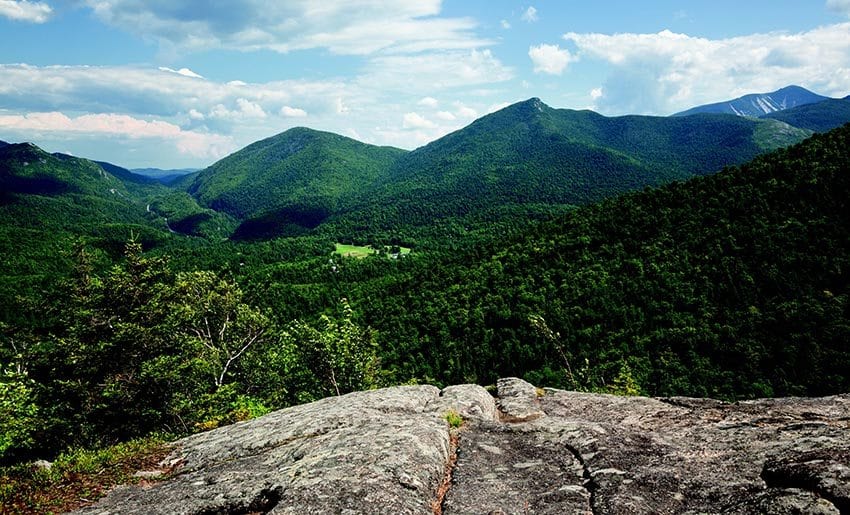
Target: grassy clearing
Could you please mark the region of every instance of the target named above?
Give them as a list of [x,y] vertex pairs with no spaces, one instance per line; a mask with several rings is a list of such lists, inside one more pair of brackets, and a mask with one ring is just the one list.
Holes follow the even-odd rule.
[[[345,257],[364,258],[377,253],[377,252],[372,246],[361,246],[337,243],[335,243],[335,254]],[[386,254],[391,254],[394,249],[397,249],[399,255],[406,255],[411,252],[411,248],[405,247],[396,247],[385,246],[383,250]]]
[[344,257],[364,258],[377,252],[370,246],[360,246],[336,243],[335,246],[335,253]]
[[161,469],[159,464],[171,450],[162,437],[152,437],[132,441],[100,450],[75,450],[60,455],[49,468],[39,467],[30,463],[0,468],[0,513],[6,514],[45,513],[62,513],[74,510],[91,503],[104,495],[112,486],[152,480],[133,477],[134,473],[141,470],[158,470],[163,473],[154,480],[166,477],[170,471]]

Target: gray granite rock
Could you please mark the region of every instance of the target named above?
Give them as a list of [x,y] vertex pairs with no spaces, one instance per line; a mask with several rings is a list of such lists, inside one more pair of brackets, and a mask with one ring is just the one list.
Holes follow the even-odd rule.
[[[430,386],[397,387],[330,398],[179,440],[164,466],[178,465],[173,477],[164,481],[117,488],[95,505],[79,511],[88,514],[147,513],[191,514],[302,513],[518,514],[747,513],[799,513],[826,514],[850,512],[850,396],[774,399],[732,403],[701,399],[620,397],[548,389],[544,392],[517,378],[499,380],[496,399],[476,385],[459,385],[440,390]],[[443,417],[449,409],[463,415],[466,424],[459,430],[451,430]]]

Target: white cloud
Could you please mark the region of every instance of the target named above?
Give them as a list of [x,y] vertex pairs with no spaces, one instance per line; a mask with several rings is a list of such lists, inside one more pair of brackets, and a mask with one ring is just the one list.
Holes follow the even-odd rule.
[[43,23],[47,21],[54,10],[47,4],[43,2],[31,2],[27,0],[0,0],[0,15],[15,21],[24,21],[34,23]]
[[178,70],[173,69],[166,67],[159,67],[158,70],[173,73],[187,77],[194,78],[205,78],[200,75],[185,67]]
[[119,114],[88,114],[72,118],[60,112],[35,112],[22,115],[0,115],[0,128],[11,131],[59,133],[74,133],[90,135],[101,135],[134,139],[157,139],[174,144],[179,152],[197,157],[212,158],[220,158],[235,149],[231,138],[215,134],[208,134],[192,131],[187,131],[174,124],[158,120],[149,121]]
[[850,0],[827,0],[826,4],[827,8],[833,11],[850,16]]
[[342,97],[337,97],[334,104],[335,106],[335,110],[337,114],[346,114],[350,112],[350,108],[344,104]]
[[285,117],[306,117],[308,113],[304,110],[299,108],[295,108],[288,106],[283,106],[280,111],[280,114]]
[[534,65],[534,72],[556,75],[561,75],[563,71],[569,63],[576,60],[567,49],[562,49],[557,45],[542,44],[537,46],[533,46],[529,48],[528,54]]
[[405,129],[433,129],[437,127],[435,123],[423,117],[414,111],[404,114],[402,127]]
[[845,96],[850,89],[850,23],[841,23],[797,33],[777,32],[718,39],[695,37],[666,30],[655,34],[588,34],[566,33],[564,39],[576,45],[583,60],[601,59],[611,65],[611,71],[604,85],[604,94],[597,103],[599,109],[609,114],[636,113],[666,114],[704,103],[715,102],[753,92],[768,92],[792,84],[797,84],[824,95]]
[[475,109],[464,104],[460,102],[455,102],[454,104],[456,108],[455,113],[459,118],[463,118],[469,120],[473,119],[478,117],[478,111]]
[[268,113],[278,113],[284,105],[296,105],[310,112],[335,112],[336,107],[331,100],[346,91],[352,91],[352,85],[337,81],[310,81],[292,80],[253,84],[237,81],[223,83],[155,69],[123,66],[116,67],[4,65],[0,63],[0,105],[20,112],[37,111],[86,112],[92,113],[119,112],[134,115],[150,115],[162,118],[184,114],[190,120],[201,121],[209,113],[215,110],[218,115],[238,119],[262,119]]
[[83,0],[104,23],[147,37],[151,37],[174,47],[191,51],[218,48],[245,50],[266,49],[283,53],[302,49],[322,48],[338,54],[364,55],[382,51],[414,51],[441,49],[467,49],[490,45],[490,41],[477,37],[473,32],[477,24],[473,19],[440,17],[442,0],[363,0],[353,6],[349,0],[266,2],[259,0],[235,0],[228,2],[208,2],[200,9],[195,0],[171,0],[167,2],[142,2],[138,0]]
[[235,101],[235,109],[230,109],[221,103],[216,105],[209,111],[209,117],[228,120],[235,120],[248,118],[261,119],[268,116],[260,105],[244,98],[237,98]]
[[457,118],[451,112],[447,111],[438,111],[435,116],[439,119],[443,121],[453,121]]
[[533,6],[529,6],[526,10],[521,17],[522,20],[530,23],[538,21],[537,9]]
[[410,94],[432,92],[437,90],[503,82],[513,78],[513,70],[500,62],[489,49],[464,52],[443,52],[424,54],[376,57],[372,59],[365,75],[358,79],[362,85],[379,85],[385,91],[399,91]]
[[501,27],[506,30],[511,28],[511,25],[507,20],[503,19],[500,22]]
[[487,107],[487,114],[492,113],[501,110],[510,105],[510,103],[506,102],[498,102],[500,103],[493,104]]
[[595,88],[590,91],[590,95],[591,99],[595,101],[603,96],[603,90],[600,86],[600,88]]
[[424,97],[417,102],[418,105],[427,107],[434,108],[438,106],[439,102],[438,100],[432,97]]

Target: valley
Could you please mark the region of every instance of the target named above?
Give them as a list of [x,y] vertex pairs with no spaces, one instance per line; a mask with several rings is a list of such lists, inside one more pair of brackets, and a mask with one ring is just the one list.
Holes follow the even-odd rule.
[[0,145],[1,357],[12,406],[0,428],[0,455],[10,462],[75,446],[94,446],[163,431],[179,434],[207,429],[330,395],[394,384],[490,384],[500,377],[519,376],[535,384],[589,392],[738,399],[839,393],[850,389],[846,343],[850,339],[848,177],[850,125],[824,132],[850,117],[841,100],[822,100],[754,118],[726,114],[604,117],[593,112],[553,109],[534,97],[478,119],[466,127],[413,151],[370,145],[331,133],[298,127],[250,145],[208,167],[162,183],[113,164],[48,153],[30,144]]

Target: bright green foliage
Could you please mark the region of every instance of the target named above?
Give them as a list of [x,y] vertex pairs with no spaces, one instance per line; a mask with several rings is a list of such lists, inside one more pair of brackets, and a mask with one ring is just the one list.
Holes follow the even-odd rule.
[[177,330],[185,339],[184,344],[209,372],[216,387],[221,387],[238,364],[238,360],[253,346],[260,346],[266,343],[271,323],[267,316],[244,303],[242,290],[233,283],[219,278],[212,272],[191,272],[178,274],[175,284],[177,302],[173,314]]
[[450,410],[444,414],[444,418],[450,427],[455,429],[459,428],[463,425],[464,421],[463,417],[460,414],[453,410]]
[[373,332],[369,329],[362,329],[353,321],[353,312],[347,300],[340,300],[341,318],[337,320],[324,315],[321,317],[318,329],[299,321],[292,324],[284,338],[297,348],[297,353],[302,363],[318,380],[317,390],[323,395],[338,395],[354,391],[372,388],[376,386],[378,363]]
[[38,424],[38,408],[34,401],[32,391],[32,383],[26,376],[13,373],[3,368],[4,363],[0,362],[0,458],[10,449],[23,448],[28,448],[34,443],[32,435]]
[[634,396],[641,395],[641,388],[633,376],[631,369],[627,363],[623,361],[620,366],[619,372],[608,387],[608,392],[616,395],[627,396]]

